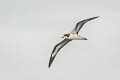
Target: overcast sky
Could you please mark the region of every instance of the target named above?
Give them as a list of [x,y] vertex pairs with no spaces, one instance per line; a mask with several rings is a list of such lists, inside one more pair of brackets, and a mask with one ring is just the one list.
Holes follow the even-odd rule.
[[[0,3],[0,80],[120,80],[120,0],[1,0]],[[89,22],[85,24],[81,30],[80,34],[88,39],[87,41],[81,40],[73,41],[69,43],[59,52],[54,61],[50,69],[48,68],[48,64],[51,52],[56,44],[62,41],[61,36],[66,33],[70,32],[74,28],[76,23],[84,19],[90,18],[96,16],[100,16],[100,17]]]

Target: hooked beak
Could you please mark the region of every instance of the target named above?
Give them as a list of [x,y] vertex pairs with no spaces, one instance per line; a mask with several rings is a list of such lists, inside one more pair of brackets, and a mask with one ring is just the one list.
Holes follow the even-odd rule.
[[64,36],[60,37],[63,38],[64,38]]

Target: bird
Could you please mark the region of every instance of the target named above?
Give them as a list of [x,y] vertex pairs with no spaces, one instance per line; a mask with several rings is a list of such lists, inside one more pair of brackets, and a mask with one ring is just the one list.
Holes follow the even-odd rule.
[[98,18],[100,16],[95,16],[97,17],[93,17],[91,18],[85,19],[77,23],[75,27],[70,33],[65,34],[60,38],[64,38],[64,40],[59,43],[54,46],[56,47],[54,47],[49,60],[48,68],[50,68],[51,65],[57,54],[60,50],[62,48],[68,43],[73,40],[86,40],[88,39],[78,34],[81,29],[85,23],[86,23],[91,20]]

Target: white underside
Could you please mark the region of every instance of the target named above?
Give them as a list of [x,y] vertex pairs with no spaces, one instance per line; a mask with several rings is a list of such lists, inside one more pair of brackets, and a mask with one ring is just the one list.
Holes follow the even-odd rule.
[[[64,38],[74,40],[84,40],[84,37],[79,36],[81,35],[75,34],[70,33],[70,36],[68,37],[64,36]],[[55,51],[52,55],[53,58],[56,54],[58,50],[61,46],[61,44],[57,46]]]
[[83,40],[83,37],[79,36],[81,35],[75,34],[70,34],[70,36],[66,39],[78,40]]

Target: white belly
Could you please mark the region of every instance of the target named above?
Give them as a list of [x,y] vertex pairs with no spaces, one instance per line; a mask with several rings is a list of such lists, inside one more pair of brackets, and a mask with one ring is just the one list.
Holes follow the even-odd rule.
[[70,37],[69,35],[68,39],[77,40],[82,40],[83,39],[80,35],[74,34],[70,34]]

